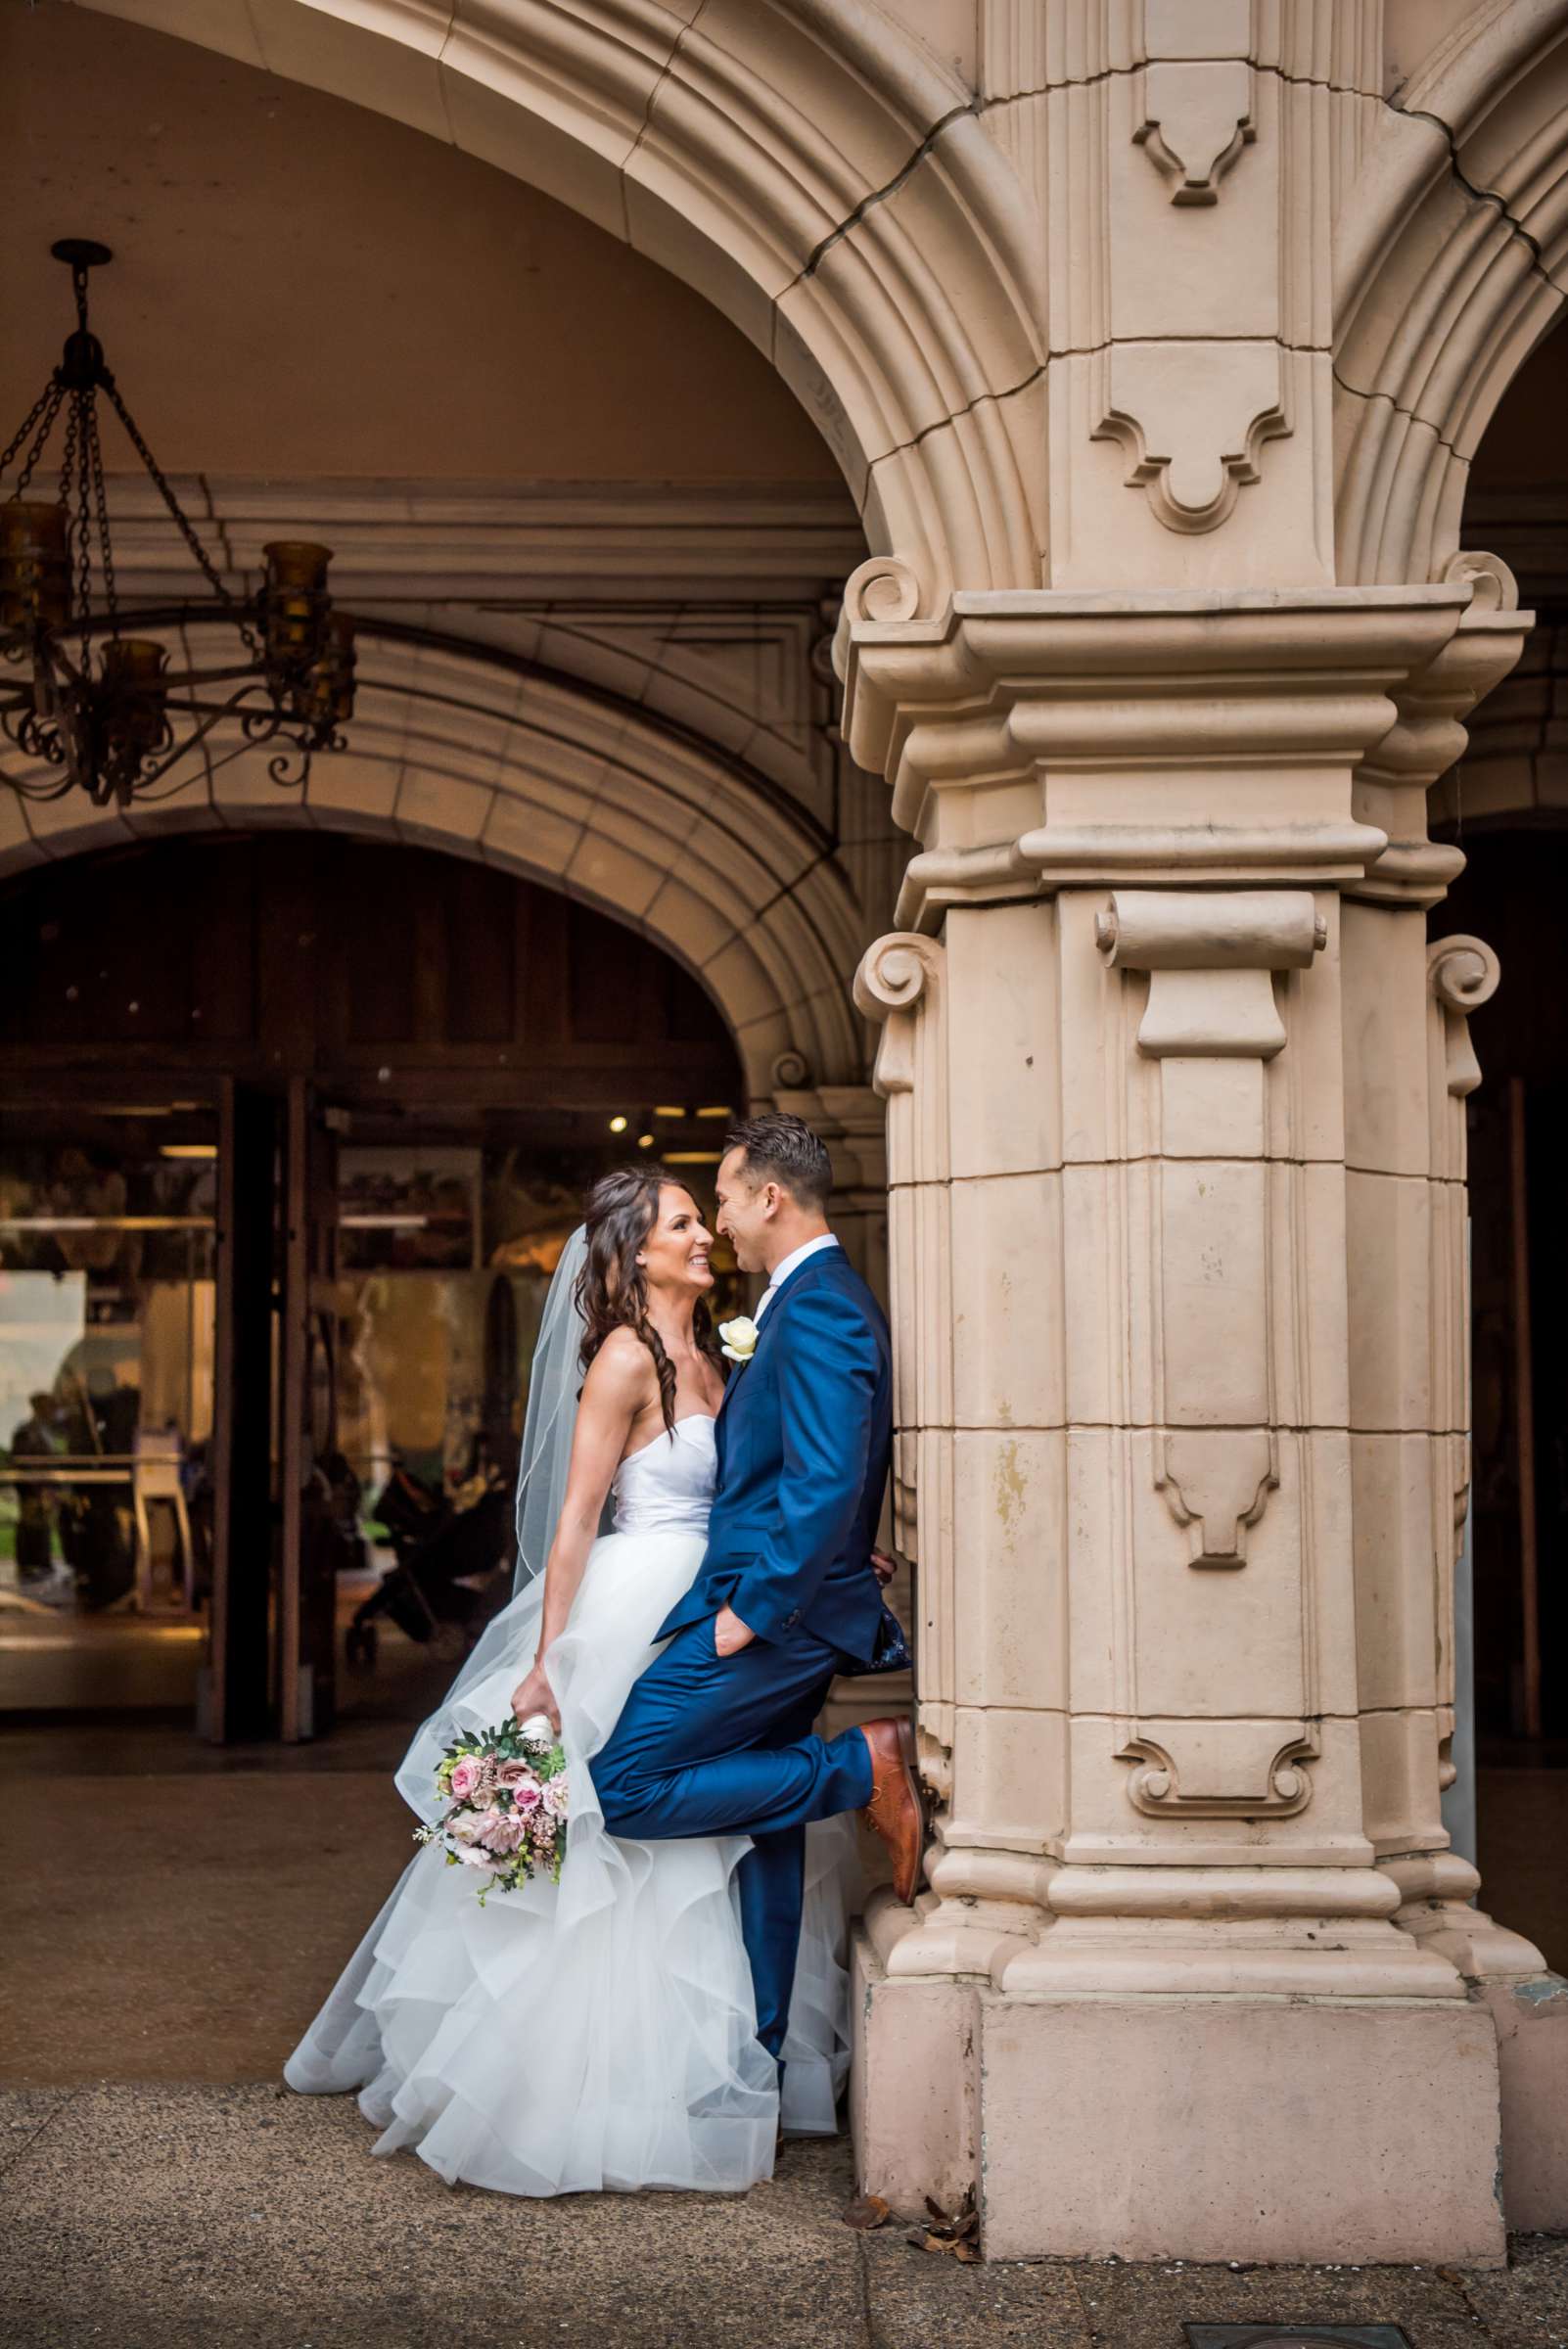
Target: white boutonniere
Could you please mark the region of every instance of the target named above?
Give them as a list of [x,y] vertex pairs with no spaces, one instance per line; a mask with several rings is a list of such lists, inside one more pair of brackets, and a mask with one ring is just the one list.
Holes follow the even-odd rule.
[[741,1316],[719,1325],[718,1333],[721,1341],[721,1351],[726,1358],[740,1365],[748,1362],[756,1351],[759,1335],[757,1324],[749,1317]]

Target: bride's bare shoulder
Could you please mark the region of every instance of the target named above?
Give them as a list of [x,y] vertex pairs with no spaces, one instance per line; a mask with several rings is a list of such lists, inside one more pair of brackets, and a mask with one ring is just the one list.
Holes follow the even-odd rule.
[[583,1386],[583,1399],[593,1398],[608,1404],[639,1402],[648,1388],[657,1392],[657,1374],[650,1350],[629,1326],[623,1325],[609,1332],[595,1357]]

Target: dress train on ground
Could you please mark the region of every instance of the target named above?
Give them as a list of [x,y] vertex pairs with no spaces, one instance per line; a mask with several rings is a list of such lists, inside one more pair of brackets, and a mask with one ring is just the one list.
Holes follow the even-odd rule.
[[[285,2070],[288,2084],[304,2093],[359,2092],[360,2108],[380,2130],[375,2152],[412,2148],[441,2176],[522,2195],[658,2187],[738,2191],[771,2173],[777,2128],[830,2134],[849,2059],[846,1919],[857,1872],[853,1819],[809,1829],[806,1904],[780,2106],[777,2067],[757,2040],[751,1979],[740,1924],[735,1870],[750,1846],[745,1836],[631,1843],[606,1833],[590,1769],[636,1678],[661,1650],[651,1634],[693,1579],[705,1548],[701,1531],[624,1530],[596,1542],[568,1626],[547,1656],[571,1779],[568,1851],[559,1885],[542,1878],[478,1903],[473,1875],[428,1845],[410,1863]],[[423,1819],[439,1817],[434,1768],[455,1733],[498,1725],[536,1648],[543,1586],[531,1584],[493,1621],[440,1709],[420,1728],[397,1774],[398,1790]]]

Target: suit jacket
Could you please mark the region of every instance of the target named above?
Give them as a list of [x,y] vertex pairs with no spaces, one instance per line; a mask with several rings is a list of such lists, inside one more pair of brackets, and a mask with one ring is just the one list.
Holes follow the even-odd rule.
[[812,1255],[784,1281],[764,1313],[754,1357],[734,1371],[724,1394],[716,1428],[718,1480],[704,1562],[692,1587],[661,1625],[661,1638],[730,1604],[760,1640],[778,1642],[801,1625],[841,1652],[864,1662],[872,1656],[882,1610],[880,1588],[869,1565],[888,1472],[892,1426],[891,1342],[885,1318],[872,1293],[838,1247]]

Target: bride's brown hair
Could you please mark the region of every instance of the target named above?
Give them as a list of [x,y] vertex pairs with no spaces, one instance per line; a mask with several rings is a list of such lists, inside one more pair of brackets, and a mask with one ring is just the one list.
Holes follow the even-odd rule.
[[[660,1164],[620,1168],[600,1177],[590,1188],[585,1204],[586,1260],[576,1283],[576,1300],[585,1327],[578,1354],[584,1374],[611,1333],[622,1325],[631,1328],[651,1354],[657,1376],[666,1430],[674,1428],[677,1375],[648,1315],[648,1287],[636,1254],[657,1221],[664,1187],[685,1188]],[[699,1349],[715,1359],[718,1358],[707,1303],[699,1297],[694,1308],[693,1332]]]

